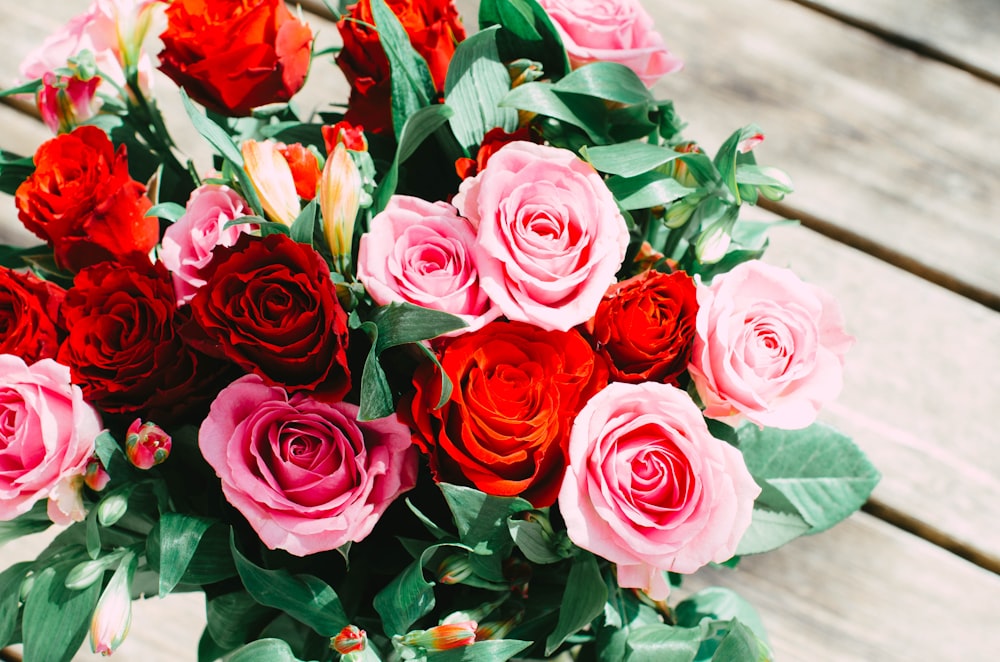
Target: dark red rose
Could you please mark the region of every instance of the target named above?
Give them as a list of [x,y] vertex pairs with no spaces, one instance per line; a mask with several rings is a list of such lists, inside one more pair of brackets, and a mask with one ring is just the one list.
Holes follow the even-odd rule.
[[501,148],[510,142],[523,141],[534,141],[534,135],[529,127],[523,127],[510,133],[497,126],[486,133],[479,148],[475,159],[463,157],[456,160],[456,171],[459,177],[463,179],[474,176],[483,170],[488,162],[490,157]]
[[565,471],[567,444],[574,417],[591,396],[607,384],[607,369],[578,331],[546,331],[527,323],[498,321],[450,340],[440,353],[440,361],[454,388],[449,402],[435,410],[440,395],[439,378],[433,366],[423,365],[414,376],[415,396],[402,402],[400,415],[416,430],[412,439],[428,457],[431,469],[437,481],[469,484],[486,493],[499,496],[521,496],[540,508],[554,503]]
[[[392,129],[390,67],[376,32],[367,27],[375,23],[369,0],[362,0],[349,8],[349,17],[342,18],[337,24],[344,43],[343,48],[337,57],[337,63],[351,85],[351,94],[345,120],[355,124],[363,124],[372,134]],[[465,38],[465,31],[452,0],[387,0],[387,4],[393,11],[406,31],[415,50],[426,60],[437,91],[443,92],[447,69],[457,44]]]
[[597,352],[607,359],[613,380],[634,383],[653,381],[676,385],[678,376],[685,371],[691,355],[698,307],[694,282],[684,271],[668,274],[656,271],[647,271],[610,287],[593,317],[585,326]]
[[288,101],[304,84],[310,66],[312,34],[310,28],[292,14],[282,0],[173,0],[166,11],[169,26],[161,35],[163,50],[159,53],[160,69],[194,99],[213,111],[232,116],[248,116],[254,107]]
[[264,238],[243,234],[231,248],[217,246],[207,270],[207,282],[190,302],[192,325],[187,337],[202,351],[233,362],[246,372],[259,375],[269,382],[293,390],[314,389],[330,400],[341,399],[350,390],[350,376],[346,352],[348,337],[347,315],[339,304],[327,265],[313,249],[282,234],[274,234]]
[[144,217],[152,204],[145,194],[145,186],[129,177],[125,145],[116,148],[103,131],[93,126],[82,126],[67,134],[60,135],[42,144],[34,156],[35,172],[16,189],[16,200],[19,219],[25,227],[53,247],[56,263],[60,268],[76,271],[99,262],[116,259],[133,252],[148,253],[158,240],[158,219]]
[[59,349],[57,360],[70,367],[73,382],[80,385],[87,400],[109,413],[142,413],[149,419],[177,413],[205,398],[199,385],[204,381],[198,371],[199,357],[183,341],[178,331],[179,323],[170,274],[162,263],[152,264],[145,255],[134,254],[116,263],[106,262],[83,269],[78,273],[61,306],[61,317],[68,334]]
[[59,307],[65,294],[61,288],[27,273],[22,273],[0,266],[0,354],[14,354],[29,364],[44,358],[55,358],[59,345],[61,333],[57,325]]

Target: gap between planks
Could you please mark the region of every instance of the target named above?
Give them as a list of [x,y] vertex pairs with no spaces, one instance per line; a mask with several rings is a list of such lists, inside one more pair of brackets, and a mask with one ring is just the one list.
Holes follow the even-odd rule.
[[820,2],[812,0],[788,0],[847,25],[872,35],[892,45],[964,71],[977,78],[1000,87],[1000,75],[926,42],[885,28],[874,22],[840,11]]

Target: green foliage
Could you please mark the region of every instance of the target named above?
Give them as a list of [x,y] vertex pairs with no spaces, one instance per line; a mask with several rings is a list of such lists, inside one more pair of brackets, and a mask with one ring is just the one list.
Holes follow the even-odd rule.
[[450,119],[451,129],[464,149],[473,154],[486,133],[497,126],[511,133],[518,128],[518,114],[515,109],[499,107],[499,102],[510,90],[510,77],[506,65],[500,60],[496,42],[499,25],[473,35],[459,44],[450,64],[445,84],[445,102],[455,113]]
[[34,577],[31,589],[24,602],[22,622],[25,659],[49,662],[69,662],[83,642],[101,591],[100,582],[80,590],[67,589],[65,585],[66,576],[71,568],[76,565],[77,559],[68,558],[43,569]]
[[570,636],[589,624],[603,612],[608,598],[608,591],[596,559],[591,553],[581,551],[574,557],[566,584],[555,630],[546,638],[545,654],[549,655],[554,651]]
[[698,653],[703,637],[702,628],[690,628],[676,627],[663,624],[653,624],[637,627],[627,639],[625,662],[663,662],[667,660],[671,662],[693,662]]
[[170,593],[182,579],[196,551],[203,536],[212,525],[213,521],[205,518],[177,513],[163,513],[157,525],[158,539],[157,551],[159,574],[159,597],[164,597]]
[[697,627],[703,620],[716,621],[727,621],[736,619],[751,630],[758,639],[767,642],[767,637],[763,623],[752,605],[732,590],[721,587],[709,587],[690,596],[676,605],[674,612],[676,625],[682,627]]
[[472,488],[442,483],[440,487],[455,519],[460,542],[472,549],[470,563],[474,571],[479,577],[492,582],[503,582],[504,578],[501,567],[502,561],[509,556],[514,543],[507,526],[507,519],[515,513],[532,509],[531,504],[523,499],[491,496]]
[[432,652],[427,655],[427,662],[505,662],[530,646],[532,642],[515,640],[487,640],[476,642],[470,645],[450,650]]
[[52,523],[47,514],[47,500],[40,500],[29,511],[12,520],[6,521],[0,521],[0,547],[11,541],[20,537],[43,531],[50,527]]
[[32,157],[21,157],[8,151],[0,150],[0,191],[9,195],[14,195],[17,189],[35,170],[34,162]]
[[21,562],[6,568],[0,575],[0,648],[15,642],[14,637],[17,627],[20,604],[21,587],[32,565],[31,562]]
[[479,22],[481,31],[498,24],[502,29],[498,32],[497,42],[501,61],[508,62],[521,58],[539,62],[547,77],[556,80],[563,77],[571,68],[558,32],[545,11],[535,0],[483,0],[479,6]]
[[269,638],[257,640],[238,649],[226,657],[226,662],[303,662],[295,656],[288,643],[282,640]]
[[451,117],[454,111],[447,105],[440,104],[422,108],[407,118],[403,126],[398,139],[398,145],[391,166],[379,184],[374,199],[372,213],[377,213],[386,207],[389,200],[396,190],[399,176],[399,169],[402,163],[409,159],[421,144],[443,126]]
[[797,515],[808,525],[807,533],[811,534],[827,529],[859,509],[864,503],[880,479],[879,473],[859,448],[846,436],[825,425],[815,424],[802,430],[782,430],[746,425],[739,430],[740,444],[748,469],[763,490],[755,504],[760,509]]

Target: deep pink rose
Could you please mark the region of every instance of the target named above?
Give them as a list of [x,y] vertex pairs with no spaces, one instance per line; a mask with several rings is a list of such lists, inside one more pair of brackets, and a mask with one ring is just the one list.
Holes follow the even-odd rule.
[[594,396],[576,418],[569,440],[569,467],[559,495],[559,506],[572,542],[616,564],[619,586],[644,590],[655,600],[665,599],[670,589],[663,571],[691,573],[710,562],[724,562],[734,554],[739,540],[750,525],[753,503],[760,492],[737,449],[711,435],[698,407],[685,392],[671,385],[649,382],[641,384],[613,383]]
[[211,260],[213,248],[219,246],[232,247],[239,236],[253,228],[249,223],[226,227],[230,221],[253,213],[242,198],[235,191],[224,185],[207,184],[196,189],[191,195],[184,214],[165,231],[161,246],[160,257],[172,275],[178,305],[187,304],[206,282],[203,271]]
[[415,486],[417,471],[417,448],[411,445],[409,429],[392,416],[368,422],[357,422],[357,406],[345,402],[325,403],[302,393],[289,396],[283,388],[266,385],[260,377],[248,374],[221,390],[199,432],[199,442],[202,453],[221,479],[223,492],[228,501],[244,515],[266,546],[300,556],[331,550],[367,537],[386,508],[399,495]]
[[95,449],[95,440],[101,429],[101,421],[96,411],[84,401],[81,389],[70,383],[70,369],[51,359],[42,359],[29,366],[19,357],[0,353],[0,521],[8,521],[28,511],[40,499],[49,498],[48,515],[58,525],[83,520],[84,512],[79,493],[87,463]]
[[358,277],[377,304],[385,305],[393,301],[405,302],[454,314],[464,319],[469,326],[455,333],[472,331],[500,316],[500,310],[490,300],[480,285],[474,254],[476,231],[468,220],[457,215],[455,208],[444,202],[431,203],[415,197],[398,195],[392,197],[386,208],[372,219],[369,231],[359,240]]
[[483,172],[463,181],[453,203],[477,228],[476,260],[483,289],[509,319],[531,323],[547,330],[567,330],[591,318],[621,265],[629,239],[628,228],[607,186],[592,167],[567,150],[520,141],[507,144],[492,156]]
[[622,64],[632,69],[647,86],[652,87],[663,75],[679,70],[683,62],[668,51],[661,36],[655,29],[653,20],[638,0],[539,0],[539,4],[546,10],[560,34],[572,65],[576,68],[595,61],[608,61]]
[[814,422],[821,407],[836,397],[842,386],[843,356],[853,343],[853,338],[844,332],[842,316],[836,301],[820,288],[803,282],[790,270],[750,260],[713,279],[711,286],[699,285],[697,294],[699,307],[693,351],[689,371],[705,406],[705,416],[734,422],[742,416],[758,425],[790,429],[804,428]]

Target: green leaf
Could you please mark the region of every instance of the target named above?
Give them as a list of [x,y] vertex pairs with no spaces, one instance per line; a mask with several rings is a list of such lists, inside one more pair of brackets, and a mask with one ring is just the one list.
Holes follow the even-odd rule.
[[0,97],[4,97],[21,94],[30,94],[34,95],[42,86],[42,79],[40,78],[19,85],[17,86],[0,90]]
[[549,655],[554,651],[569,637],[592,622],[603,610],[608,598],[608,592],[596,559],[591,553],[581,551],[573,560],[560,607],[556,629],[546,638],[545,654]]
[[17,626],[17,618],[19,610],[21,586],[31,567],[32,562],[27,561],[14,564],[0,573],[0,649],[12,643]]
[[609,599],[604,608],[603,626],[598,630],[597,643],[597,655],[599,662],[618,662],[624,659],[627,641],[635,629],[652,624],[659,624],[663,621],[657,611],[647,604],[641,602],[633,590],[619,588],[613,571],[604,572],[605,583],[608,588]]
[[210,519],[177,513],[163,513],[159,521],[159,597],[166,597],[181,580],[204,534],[214,522]]
[[34,172],[35,168],[33,157],[21,157],[13,153],[0,150],[0,191],[10,195],[14,195],[18,187]]
[[674,610],[676,625],[683,627],[697,627],[703,619],[716,620],[728,620],[737,619],[751,629],[756,637],[766,642],[767,636],[763,623],[753,606],[738,594],[727,588],[714,586],[699,591],[677,604]]
[[636,628],[626,642],[626,653],[625,662],[663,662],[667,660],[671,662],[692,662],[697,654],[703,637],[702,628],[688,628],[676,627],[660,624],[654,624]]
[[498,639],[478,641],[470,645],[454,649],[429,653],[427,657],[428,662],[504,662],[512,658],[520,652],[531,646],[533,642],[527,641]]
[[52,523],[47,514],[47,501],[43,499],[35,503],[30,510],[14,519],[7,521],[0,521],[0,546],[20,537],[43,531],[50,527]]
[[114,454],[122,451],[113,435],[107,430],[102,430],[95,439],[95,453],[103,466],[106,468],[111,467]]
[[412,46],[408,35],[399,20],[384,0],[371,0],[372,15],[379,34],[380,42],[390,64],[391,78],[391,99],[393,123],[398,141],[402,142],[402,133],[407,120],[419,110],[430,105],[437,94],[434,83],[426,62]]
[[740,204],[742,200],[737,180],[737,163],[740,157],[739,146],[740,142],[760,132],[760,128],[755,125],[748,125],[731,134],[720,148],[713,162],[721,176],[724,183],[735,197],[736,203]]
[[314,247],[314,235],[320,213],[318,196],[306,204],[298,216],[293,222],[290,229],[290,236],[296,242],[305,244],[311,247]]
[[426,139],[443,126],[450,118],[454,112],[449,106],[442,104],[437,104],[421,109],[408,118],[398,140],[398,146],[392,164],[383,179],[379,184],[375,196],[372,212],[374,214],[384,209],[395,192],[398,182],[398,174],[400,165],[406,161]]
[[338,595],[327,583],[312,575],[292,575],[285,569],[270,570],[259,567],[242,555],[233,542],[232,552],[241,580],[249,593],[261,604],[281,610],[310,627],[318,634],[325,637],[332,637],[349,624]]
[[810,526],[801,516],[795,513],[781,512],[754,508],[752,518],[751,525],[740,540],[736,551],[737,555],[755,554],[773,550],[809,532]]
[[739,621],[734,619],[730,622],[728,632],[722,640],[711,659],[712,662],[768,662],[771,658],[770,651],[755,635],[754,631]]
[[606,109],[602,100],[579,96],[565,98],[556,91],[551,84],[544,82],[529,82],[521,85],[511,90],[501,101],[500,105],[546,116],[570,124],[583,130],[591,141],[597,143],[607,142],[606,127]]
[[511,82],[507,67],[499,58],[496,42],[498,25],[473,35],[459,44],[449,66],[445,86],[445,101],[454,112],[450,120],[452,130],[462,147],[471,152],[479,145],[487,132],[497,126],[511,133],[518,128],[518,114],[515,109],[502,107],[498,104],[509,92]]
[[771,510],[799,514],[810,527],[809,534],[823,531],[852,514],[862,506],[880,479],[880,474],[863,453],[849,438],[821,423],[801,430],[782,430],[745,425],[739,430],[740,444],[748,470],[762,488],[762,493],[757,500],[757,506]]
[[186,210],[184,206],[174,202],[163,202],[153,206],[146,212],[145,216],[161,218],[174,222],[180,219],[184,214]]
[[545,10],[534,0],[483,0],[480,5],[478,18],[481,30],[497,24],[503,28],[498,35],[498,45],[501,61],[508,62],[521,58],[536,61],[542,64],[547,77],[554,80],[561,78],[570,70],[570,64],[558,32]]
[[551,537],[540,523],[534,520],[508,519],[507,524],[510,535],[514,543],[530,562],[541,564],[549,564],[564,560],[552,543]]
[[588,64],[577,69],[553,85],[553,89],[558,92],[575,94],[599,98],[608,101],[628,105],[652,103],[654,100],[648,89],[638,76],[627,66],[617,63],[602,61]]
[[[201,585],[219,582],[237,575],[229,544],[231,527],[215,521],[206,531],[201,534],[193,555],[188,561],[178,583],[188,585]],[[149,565],[157,571],[161,570],[161,528],[157,525],[150,532],[146,540],[146,554]]]
[[627,178],[633,177],[655,169],[677,159],[683,155],[664,146],[655,145],[643,142],[631,142],[620,144],[586,147],[582,152],[582,156],[595,167],[598,171]]
[[274,615],[273,610],[259,603],[246,591],[237,591],[219,595],[208,600],[206,610],[206,630],[208,641],[203,640],[199,645],[199,658],[203,647],[212,648],[211,644],[225,652],[234,650],[256,636],[256,634]]
[[[371,338],[372,344],[363,369],[361,384],[361,399],[358,417],[361,421],[375,420],[392,414],[395,410],[392,395],[386,375],[379,362],[379,358],[386,349],[409,343],[417,343],[466,326],[464,320],[450,314],[405,303],[394,302],[378,309],[369,321],[360,326]],[[442,378],[447,379],[441,371]]]
[[45,245],[34,246],[25,248],[21,247],[6,245],[0,245],[0,266],[8,267],[12,269],[18,269],[29,267],[31,263],[28,257],[43,256],[52,256],[53,252],[49,246]]
[[505,523],[509,515],[534,508],[528,501],[515,497],[500,497],[488,495],[473,488],[443,483],[438,484],[456,521],[460,541],[471,548],[475,554],[470,557],[470,564],[477,575],[492,582],[504,582],[501,563],[508,556],[513,546],[513,541]]
[[288,643],[280,639],[269,638],[257,640],[238,649],[226,657],[226,662],[303,662],[294,655]]
[[86,545],[88,553],[91,559],[96,559],[99,557],[102,547],[98,518],[97,509],[91,509],[87,514],[85,518],[86,540]]
[[607,180],[607,184],[622,208],[631,210],[642,209],[669,204],[669,203],[693,193],[695,189],[687,188],[668,175],[653,171],[629,178],[614,176]]
[[68,563],[60,563],[53,567],[46,568],[36,575],[30,592],[25,600],[23,609],[22,626],[24,638],[24,656],[25,660],[52,662],[69,662],[77,652],[83,642],[101,591],[100,581],[82,590],[73,590],[65,588],[65,579],[70,568]]

